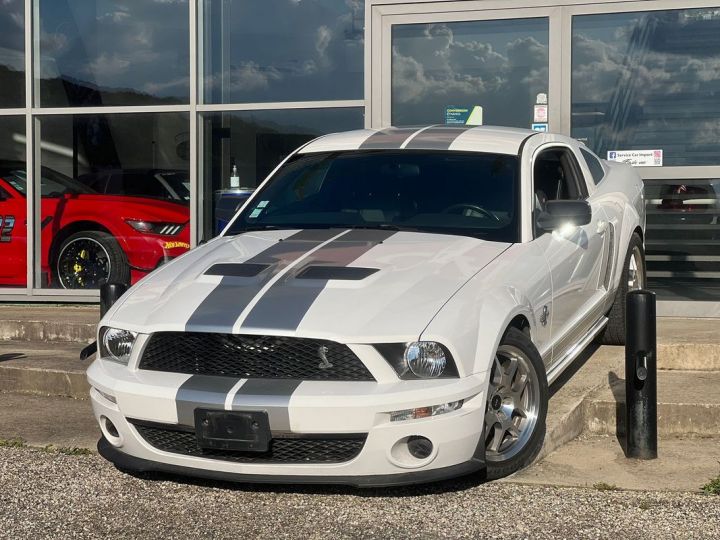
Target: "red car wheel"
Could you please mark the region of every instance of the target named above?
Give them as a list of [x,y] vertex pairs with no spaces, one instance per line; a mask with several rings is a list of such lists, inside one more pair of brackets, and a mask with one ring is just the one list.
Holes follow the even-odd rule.
[[73,234],[64,240],[59,248],[55,268],[54,277],[55,285],[67,289],[98,289],[103,282],[113,282],[130,283],[130,269],[125,255],[115,238],[105,232],[97,231],[82,231]]

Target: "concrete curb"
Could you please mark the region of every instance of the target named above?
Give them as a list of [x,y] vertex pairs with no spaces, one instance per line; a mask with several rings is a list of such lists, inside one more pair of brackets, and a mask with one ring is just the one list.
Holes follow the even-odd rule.
[[79,399],[88,399],[90,388],[84,372],[29,368],[25,367],[9,367],[0,365],[0,391],[69,397]]
[[76,322],[44,321],[0,320],[0,340],[33,341],[55,341],[88,343],[95,339],[97,324]]

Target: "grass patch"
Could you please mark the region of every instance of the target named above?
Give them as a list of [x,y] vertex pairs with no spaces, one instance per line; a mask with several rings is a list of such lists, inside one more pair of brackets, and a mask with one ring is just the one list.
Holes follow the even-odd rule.
[[613,491],[618,489],[616,485],[607,483],[605,482],[598,482],[594,484],[593,483],[593,488],[600,491]]
[[705,493],[712,495],[720,495],[720,475],[719,475],[703,486],[702,489]]
[[0,438],[0,447],[8,447],[12,448],[27,447],[26,443],[24,439],[18,437],[9,439]]

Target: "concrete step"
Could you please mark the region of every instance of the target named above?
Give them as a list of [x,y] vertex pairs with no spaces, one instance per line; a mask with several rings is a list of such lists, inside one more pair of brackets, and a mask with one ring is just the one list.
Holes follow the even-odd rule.
[[[698,371],[658,371],[658,437],[689,436],[720,436],[720,372]],[[586,397],[584,407],[585,427],[588,432],[596,434],[608,434],[612,435],[625,433],[625,381],[617,372],[609,371],[607,385]]]
[[24,305],[0,304],[0,340],[71,342],[87,343],[95,339],[96,328],[100,317],[98,306],[76,305]]
[[[502,481],[529,484],[588,487],[599,489],[623,489],[657,491],[683,491],[698,492],[700,488],[718,475],[720,458],[720,437],[706,438],[661,438],[658,445],[658,459],[650,460],[627,459],[617,438],[607,435],[582,434],[541,461]],[[655,505],[648,499],[640,508],[646,510]],[[642,538],[642,534],[635,532],[635,537]]]
[[48,395],[67,396],[82,399],[87,399],[89,387],[85,377],[85,373],[90,361],[80,361],[79,353],[84,344],[69,342],[0,341],[0,391],[23,392]]

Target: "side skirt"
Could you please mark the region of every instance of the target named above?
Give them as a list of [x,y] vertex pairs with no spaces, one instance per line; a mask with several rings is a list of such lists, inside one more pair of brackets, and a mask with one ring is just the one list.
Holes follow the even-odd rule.
[[593,324],[585,335],[581,339],[568,349],[566,353],[559,359],[548,369],[547,376],[548,384],[552,384],[560,375],[580,354],[595,338],[603,329],[608,324],[608,317],[602,316]]

